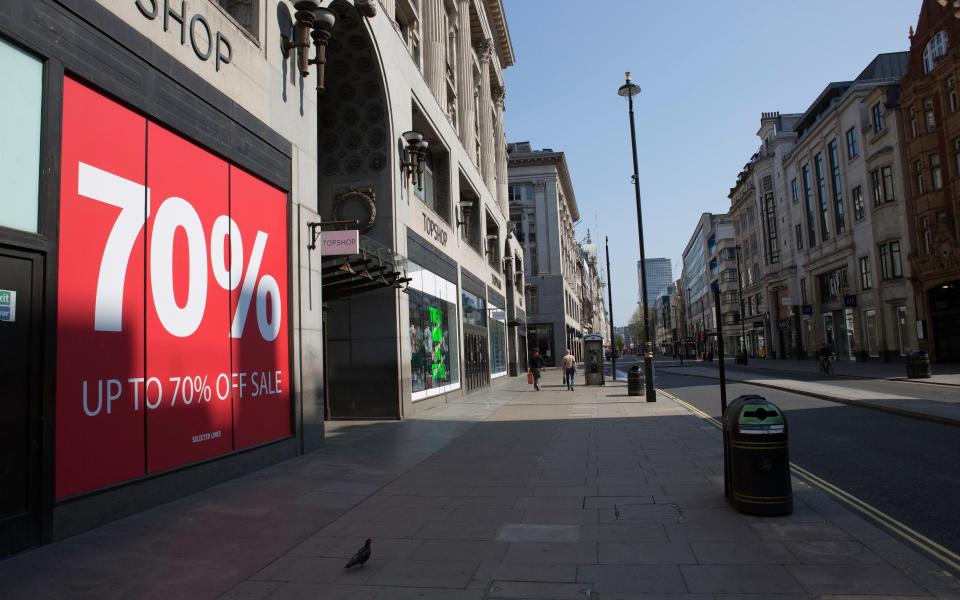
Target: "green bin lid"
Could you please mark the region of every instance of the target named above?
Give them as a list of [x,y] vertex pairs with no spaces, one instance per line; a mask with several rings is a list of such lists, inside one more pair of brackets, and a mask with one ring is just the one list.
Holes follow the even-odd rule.
[[742,405],[738,418],[738,428],[741,433],[752,434],[783,434],[785,422],[782,412],[774,405],[768,402],[756,402]]

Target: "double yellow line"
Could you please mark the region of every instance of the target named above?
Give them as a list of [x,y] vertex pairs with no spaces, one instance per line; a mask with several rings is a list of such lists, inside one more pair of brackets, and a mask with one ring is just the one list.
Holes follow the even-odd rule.
[[[960,556],[948,549],[866,502],[828,482],[791,461],[791,469],[814,486],[819,488],[883,526],[891,533],[916,547],[929,556],[946,565],[957,573],[960,573]],[[658,388],[658,392],[720,429],[722,429],[722,423],[705,412],[673,395]],[[950,572],[944,571],[950,577]]]

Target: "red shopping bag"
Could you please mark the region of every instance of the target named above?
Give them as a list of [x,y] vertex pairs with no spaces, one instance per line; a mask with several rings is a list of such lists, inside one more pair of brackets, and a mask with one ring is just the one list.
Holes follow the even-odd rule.
[[527,381],[530,385],[534,384],[534,376],[532,372],[528,372],[527,375]]

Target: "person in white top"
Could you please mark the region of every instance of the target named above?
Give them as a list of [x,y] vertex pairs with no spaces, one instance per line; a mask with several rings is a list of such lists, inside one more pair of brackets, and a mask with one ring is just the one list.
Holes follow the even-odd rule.
[[568,391],[573,391],[576,371],[576,359],[568,347],[565,354],[562,358],[562,365],[564,372],[564,378]]

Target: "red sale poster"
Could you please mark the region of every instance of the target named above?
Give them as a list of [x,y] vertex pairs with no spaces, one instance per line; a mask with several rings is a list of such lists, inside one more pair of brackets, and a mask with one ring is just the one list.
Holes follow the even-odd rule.
[[55,495],[59,498],[144,475],[144,418],[143,395],[144,349],[144,300],[145,118],[68,78],[64,80],[57,326],[56,460]]
[[290,383],[288,337],[288,243],[286,194],[183,138],[68,78],[64,83],[63,145],[60,218],[57,344],[56,449],[56,495],[58,499],[211,458],[290,435]]
[[286,194],[235,167],[231,167],[231,217],[237,226],[237,235],[231,242],[236,253],[231,283],[231,329],[234,382],[233,397],[236,449],[244,448],[290,434],[290,398],[286,312],[287,302],[287,270],[286,265],[287,231]]
[[222,454],[231,450],[233,442],[231,401],[230,394],[216,395],[217,380],[221,374],[230,373],[229,316],[229,291],[218,284],[211,265],[210,234],[217,218],[229,212],[229,170],[226,162],[159,126],[149,123],[147,142],[147,183],[150,190],[150,213],[147,220],[149,250],[147,264],[147,371],[147,472],[155,472]]

